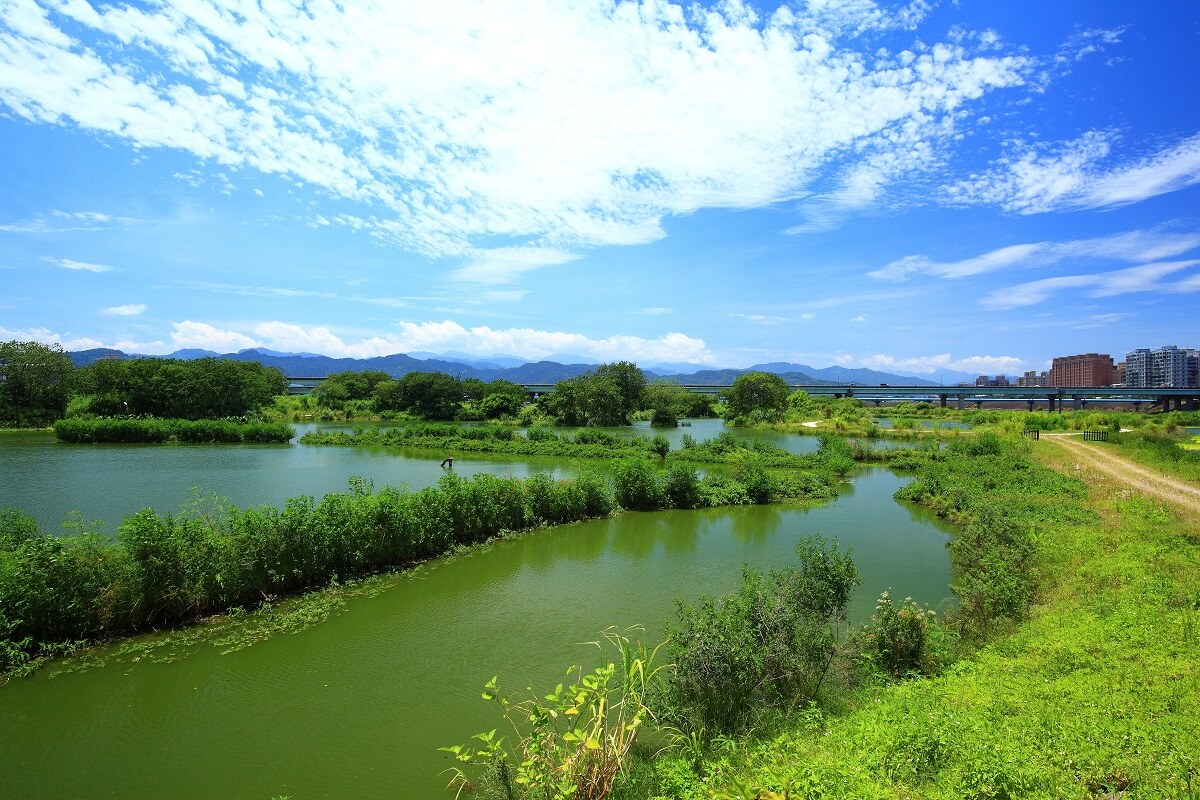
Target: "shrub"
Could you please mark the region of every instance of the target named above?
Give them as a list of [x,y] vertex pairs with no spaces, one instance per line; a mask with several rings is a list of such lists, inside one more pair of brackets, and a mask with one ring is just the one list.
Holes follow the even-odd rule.
[[677,620],[668,623],[668,659],[677,666],[662,684],[664,713],[687,730],[711,734],[745,728],[756,707],[792,708],[816,699],[841,642],[850,594],[859,581],[857,569],[848,553],[841,551],[838,545],[810,535],[797,544],[798,565],[765,573],[744,567],[741,587],[736,593],[719,599],[703,596],[693,605],[677,603]]
[[935,611],[921,608],[910,596],[898,605],[891,600],[890,591],[884,591],[877,602],[874,613],[858,635],[858,642],[864,656],[877,669],[894,678],[926,671],[931,657],[928,651],[931,629],[934,624]]
[[682,509],[693,509],[700,505],[702,499],[699,479],[695,469],[684,464],[674,463],[668,467],[663,483],[663,490],[667,501],[671,507]]
[[656,510],[664,507],[665,493],[654,469],[646,459],[626,458],[615,461],[612,470],[616,502],[622,507],[631,510]]

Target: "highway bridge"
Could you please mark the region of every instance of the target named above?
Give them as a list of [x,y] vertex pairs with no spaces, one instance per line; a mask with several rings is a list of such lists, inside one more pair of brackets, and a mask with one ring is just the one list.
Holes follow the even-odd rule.
[[[1093,406],[1120,404],[1140,410],[1200,410],[1200,388],[1070,387],[1011,387],[866,385],[850,384],[789,385],[792,390],[803,390],[813,396],[854,397],[866,403],[929,402],[946,408],[952,401],[956,408],[980,407],[985,404],[1025,405],[1031,411],[1037,408],[1060,410],[1069,407],[1077,411]],[[322,377],[287,377],[290,394],[306,394],[321,382]],[[682,385],[689,392],[719,396],[728,392],[732,386]],[[524,384],[523,388],[533,400],[552,390],[555,384]]]

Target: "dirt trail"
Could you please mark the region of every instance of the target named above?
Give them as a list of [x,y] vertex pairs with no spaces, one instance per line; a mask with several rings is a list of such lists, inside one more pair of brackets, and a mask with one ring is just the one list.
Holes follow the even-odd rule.
[[1200,484],[1172,477],[1148,468],[1070,435],[1045,435],[1042,441],[1052,441],[1064,447],[1079,460],[1080,465],[1094,470],[1115,481],[1184,509],[1200,517]]

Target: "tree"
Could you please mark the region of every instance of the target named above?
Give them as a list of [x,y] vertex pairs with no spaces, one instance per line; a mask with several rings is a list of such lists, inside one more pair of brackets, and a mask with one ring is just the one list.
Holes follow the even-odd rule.
[[57,344],[50,346],[30,341],[25,342],[13,340],[0,344],[0,423],[20,425],[45,425],[62,416],[68,402],[74,370],[70,357]]
[[370,399],[378,385],[391,379],[387,372],[377,370],[347,371],[329,375],[314,389],[319,405],[335,409],[340,408],[348,401]]
[[657,381],[648,385],[645,390],[645,405],[654,410],[651,422],[653,426],[675,426],[678,422],[679,418],[685,415],[691,408],[691,393],[677,383],[664,381]]
[[510,381],[499,379],[483,385],[482,394],[479,404],[480,411],[486,419],[495,419],[506,416],[511,417],[518,414],[526,402],[526,392],[522,387]]
[[619,362],[614,364],[603,364],[594,371],[560,382],[539,401],[547,414],[568,425],[620,426],[628,424],[633,413],[642,407],[647,382],[642,371],[630,362]]
[[647,380],[641,369],[631,362],[621,361],[621,362],[600,364],[595,373],[597,378],[610,380],[615,386],[623,416],[626,418],[634,412],[642,409]]
[[786,383],[778,375],[759,371],[752,371],[736,377],[726,400],[729,417],[743,416],[755,411],[781,411],[785,409],[790,390]]
[[460,380],[452,376],[438,372],[411,372],[394,382],[381,383],[376,388],[374,399],[377,410],[401,410],[426,419],[453,419],[463,399],[463,388]]

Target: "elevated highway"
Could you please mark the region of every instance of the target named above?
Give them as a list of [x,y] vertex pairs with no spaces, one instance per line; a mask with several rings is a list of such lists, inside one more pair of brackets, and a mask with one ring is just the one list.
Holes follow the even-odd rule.
[[[811,385],[795,384],[788,387],[793,390],[803,390],[812,396],[852,397],[879,405],[888,402],[930,402],[946,408],[952,400],[959,409],[987,403],[1025,405],[1031,410],[1040,406],[1053,410],[1061,410],[1067,407],[1077,410],[1100,404],[1119,404],[1145,406],[1147,410],[1200,410],[1200,388],[1064,387],[897,386],[893,385],[829,384]],[[692,385],[683,384],[683,388],[694,393],[720,396],[729,392],[732,386]],[[554,384],[525,384],[524,389],[534,398],[551,390]]]
[[[1200,388],[1070,387],[998,387],[866,385],[849,383],[845,384],[789,385],[792,390],[803,390],[812,395],[838,398],[854,397],[866,403],[929,402],[946,408],[952,401],[957,408],[980,407],[985,404],[999,404],[1058,410],[1069,408],[1080,410],[1093,406],[1118,404],[1134,406],[1137,410],[1200,410]],[[288,377],[289,394],[305,394],[311,392],[324,377]],[[683,388],[693,393],[720,396],[730,391],[731,385],[684,385]],[[533,399],[552,390],[555,384],[523,384],[524,391]]]

